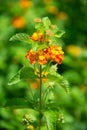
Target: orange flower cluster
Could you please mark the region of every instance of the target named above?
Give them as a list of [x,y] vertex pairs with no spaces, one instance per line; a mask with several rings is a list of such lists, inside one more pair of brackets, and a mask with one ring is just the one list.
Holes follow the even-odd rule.
[[59,46],[53,45],[51,46],[50,46],[47,48],[43,50],[39,50],[38,52],[34,52],[32,49],[28,51],[28,54],[26,56],[27,60],[28,58],[31,64],[35,64],[37,60],[39,64],[42,65],[47,63],[49,59],[50,60],[53,62],[58,62],[56,63],[61,64],[64,56],[64,52],[63,52],[61,47]]
[[36,54],[32,49],[30,50],[29,50],[27,55],[26,56],[27,60],[28,58],[30,62],[30,64],[35,64],[36,60]]
[[[32,36],[31,37],[32,40],[36,42],[39,41],[40,43],[44,42],[48,42],[48,44],[50,40],[45,37],[44,36],[42,32],[34,32]],[[51,36],[50,35],[52,36],[51,32],[48,32],[49,30],[47,31],[47,35]],[[49,33],[49,34],[48,35],[48,33]]]
[[53,45],[49,47],[45,50],[46,56],[46,57],[54,62],[58,62],[56,63],[61,64],[64,56],[64,52],[63,52],[61,47],[56,45]]
[[46,54],[44,50],[40,50],[40,52],[39,50],[37,56],[38,54],[38,62],[40,65],[48,63],[47,62]]
[[40,32],[36,32],[32,34],[34,35],[31,36],[31,38],[33,41],[38,41],[42,42],[44,37],[43,38],[43,34]]

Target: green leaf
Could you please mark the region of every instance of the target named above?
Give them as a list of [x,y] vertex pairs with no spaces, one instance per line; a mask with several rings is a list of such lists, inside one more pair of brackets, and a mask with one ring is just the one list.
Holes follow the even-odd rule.
[[37,77],[34,72],[34,69],[31,67],[22,67],[13,77],[9,80],[8,85],[12,85],[17,83],[21,81],[22,80],[26,79],[30,79],[35,80],[36,77],[37,79]]
[[61,31],[58,31],[56,35],[55,33],[55,37],[59,38],[63,36],[62,35],[65,33],[62,29]]
[[50,110],[56,111],[54,110],[59,111],[59,106],[58,101],[54,100],[56,101],[50,102],[47,104],[46,103],[47,108],[45,109]]
[[43,26],[42,23],[35,23],[35,29],[39,30],[43,30]]
[[34,106],[33,101],[28,100],[30,99],[27,100],[23,98],[13,98],[9,99],[6,99],[6,101],[4,105],[4,106],[1,107],[6,107],[19,108],[33,108],[33,104]]
[[55,72],[54,74],[49,74],[48,73],[47,78],[53,81],[57,81],[58,82],[64,77],[60,75]]
[[34,69],[30,67],[25,67],[21,70],[20,74],[20,78],[23,79],[33,79],[37,78],[37,77],[34,72]]
[[47,130],[56,130],[56,126],[57,118],[57,111],[53,111],[49,110],[50,111],[47,111],[44,113],[46,125],[47,126]]
[[47,78],[51,80],[52,81],[53,81],[59,85],[57,86],[59,86],[64,89],[68,94],[69,92],[69,84],[67,80],[65,79],[64,78],[64,77],[57,73],[53,74],[55,75],[51,74],[48,74]]
[[67,93],[69,93],[69,82],[65,79],[64,78],[62,79],[60,84],[62,88],[64,88]]
[[30,38],[29,40],[29,35],[25,33],[18,33],[14,35],[10,38],[10,41],[19,40],[17,41],[22,41],[29,42]]
[[43,24],[46,29],[49,29],[50,25],[51,27],[51,22],[48,17],[44,17],[42,20]]
[[17,83],[21,81],[20,77],[20,73],[21,69],[9,80],[8,85],[12,85]]
[[39,46],[38,49],[38,50],[42,50],[48,47],[48,45],[44,44],[43,44]]

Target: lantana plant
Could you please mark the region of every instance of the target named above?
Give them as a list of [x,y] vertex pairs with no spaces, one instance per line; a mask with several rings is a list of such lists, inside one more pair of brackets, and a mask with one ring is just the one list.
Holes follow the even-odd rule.
[[48,17],[41,18],[43,19],[38,18],[34,20],[35,24],[35,32],[30,36],[27,34],[23,33],[19,33],[15,35],[10,38],[10,41],[17,40],[23,41],[29,43],[30,45],[28,52],[26,53],[24,58],[29,62],[28,66],[24,66],[9,82],[8,84],[10,85],[15,84],[20,81],[22,80],[26,80],[29,84],[29,94],[28,98],[29,108],[34,112],[28,113],[30,114],[26,113],[23,118],[23,121],[26,126],[26,129],[31,130],[57,130],[57,127],[59,123],[64,122],[64,118],[62,113],[61,115],[59,111],[58,96],[59,92],[59,88],[61,88],[65,89],[66,92],[69,92],[67,79],[66,81],[64,78],[64,77],[59,74],[57,70],[58,65],[62,63],[62,61],[64,58],[64,53],[61,46],[59,45],[58,40],[64,33],[64,31],[59,30],[59,29],[56,25],[52,25],[51,22]]

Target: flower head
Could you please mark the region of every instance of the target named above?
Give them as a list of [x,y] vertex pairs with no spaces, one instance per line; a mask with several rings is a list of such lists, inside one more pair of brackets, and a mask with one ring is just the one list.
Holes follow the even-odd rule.
[[36,32],[32,34],[34,35],[31,36],[31,38],[33,41],[38,41],[42,42],[43,40],[43,34],[40,32]]
[[38,50],[38,62],[40,65],[45,64],[47,63],[46,52],[45,54],[44,50],[40,50],[39,52]]
[[29,50],[26,56],[27,60],[28,58],[30,62],[30,64],[35,64],[36,60],[36,54],[32,49],[30,50]]
[[64,52],[63,52],[61,47],[56,45],[52,45],[45,50],[46,52],[46,57],[54,62],[58,62],[56,63],[61,64],[64,56]]
[[26,56],[27,60],[28,58],[31,64],[35,64],[36,62],[37,60],[39,64],[42,65],[47,63],[49,59],[50,60],[53,62],[58,62],[56,63],[61,64],[64,56],[64,52],[63,52],[61,47],[56,45],[51,45],[53,46],[50,46],[43,50],[40,50],[36,52],[35,53],[32,49],[28,51],[28,54]]

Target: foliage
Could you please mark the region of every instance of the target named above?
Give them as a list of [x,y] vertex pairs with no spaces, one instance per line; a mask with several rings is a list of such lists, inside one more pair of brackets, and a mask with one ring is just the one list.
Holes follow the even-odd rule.
[[[31,48],[30,44],[25,44],[22,42],[18,41],[14,41],[14,44],[11,43],[13,42],[9,42],[9,38],[13,35],[17,33],[22,32],[32,34],[34,30],[33,19],[37,17],[39,17],[48,16],[51,20],[51,21],[57,25],[60,30],[65,30],[66,33],[63,36],[62,40],[58,39],[60,45],[62,46],[65,53],[65,57],[63,61],[63,64],[58,66],[58,73],[62,74],[69,82],[70,84],[70,97],[68,97],[63,92],[63,95],[60,88],[59,90],[58,97],[58,101],[57,101],[61,107],[59,113],[63,113],[65,118],[65,122],[62,126],[58,124],[58,129],[63,130],[85,130],[86,128],[87,116],[87,95],[86,97],[87,89],[87,45],[86,47],[87,37],[86,35],[87,31],[87,25],[86,27],[87,19],[87,4],[86,0],[59,0],[61,1],[56,0],[52,0],[48,1],[44,0],[40,1],[33,0],[28,2],[27,6],[24,6],[27,4],[20,4],[20,0],[14,0],[10,1],[6,0],[4,2],[4,0],[0,2],[1,3],[0,12],[0,107],[5,106],[5,108],[0,108],[0,129],[13,130],[18,129],[24,129],[22,123],[20,123],[20,121],[22,117],[27,111],[21,108],[22,109],[17,109],[17,106],[14,111],[7,107],[9,103],[10,106],[9,98],[10,99],[15,99],[15,98],[21,101],[22,101],[23,97],[25,99],[31,95],[31,97],[32,97],[31,93],[28,93],[29,89],[29,87],[23,81],[18,83],[17,85],[13,84],[12,86],[8,86],[8,80],[24,65],[28,65],[27,61],[23,58],[21,57],[25,57],[26,51],[30,48]],[[24,106],[28,104],[29,106],[29,102],[25,103],[24,101]],[[51,107],[55,106],[52,103]],[[18,21],[20,21],[20,24],[18,24]],[[27,80],[28,84],[30,83]],[[22,102],[21,105],[23,106]],[[45,129],[47,128],[42,128]]]
[[[24,121],[28,127],[30,127],[41,130],[42,128],[40,127],[44,126],[49,130],[56,130],[58,119],[58,109],[59,107],[57,102],[58,98],[58,88],[59,86],[64,88],[67,91],[65,92],[70,92],[67,90],[69,90],[67,86],[69,86],[67,81],[63,79],[63,77],[57,73],[57,64],[61,64],[63,59],[63,55],[64,53],[59,45],[55,45],[53,41],[53,38],[56,44],[57,42],[55,38],[56,37],[60,38],[58,37],[62,36],[63,32],[64,31],[59,31],[59,30],[56,25],[52,25],[51,22],[48,17],[44,17],[46,18],[39,19],[35,19],[36,23],[36,31],[33,35],[29,37],[28,34],[20,33],[17,34],[11,37],[10,40],[11,41],[15,40],[24,41],[30,42],[31,40],[31,47],[26,57],[29,61],[29,67],[24,67],[15,74],[9,82],[8,85],[12,85],[17,83],[22,80],[28,80],[30,86],[29,86],[31,91],[29,93],[32,93],[32,96],[29,94],[29,97],[25,98],[27,99],[27,101],[23,98],[15,98],[7,100],[6,104],[3,105],[8,106],[19,108],[22,107],[24,108],[27,107],[32,110],[37,112],[39,118],[33,114],[33,116],[34,118],[31,117],[27,118],[25,116]],[[36,83],[38,87],[34,86],[36,85],[32,86],[32,83]],[[54,65],[53,66],[51,62],[56,62],[58,63]],[[45,84],[44,82],[44,78],[47,80]],[[33,89],[37,89],[36,90],[35,93]],[[51,106],[54,104],[54,107]],[[46,121],[44,120],[41,119],[46,119]],[[52,72],[53,70],[53,74],[51,74]],[[36,120],[33,119],[35,118]]]

